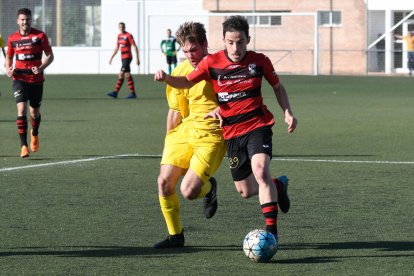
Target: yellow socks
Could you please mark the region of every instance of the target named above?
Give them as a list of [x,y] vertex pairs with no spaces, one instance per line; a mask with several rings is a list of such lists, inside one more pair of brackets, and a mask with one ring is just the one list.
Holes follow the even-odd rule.
[[181,233],[183,228],[181,224],[180,217],[180,205],[177,193],[175,193],[171,195],[166,197],[162,196],[159,196],[159,200],[162,212],[167,225],[168,231],[170,235],[174,235],[179,234]]

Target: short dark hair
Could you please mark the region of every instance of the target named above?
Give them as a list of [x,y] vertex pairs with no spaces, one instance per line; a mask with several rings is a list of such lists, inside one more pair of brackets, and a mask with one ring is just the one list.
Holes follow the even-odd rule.
[[22,14],[27,16],[30,17],[32,16],[32,13],[30,9],[26,8],[22,8],[18,10],[17,13],[17,17]]
[[246,18],[242,16],[231,16],[225,20],[222,25],[223,25],[223,37],[224,37],[226,32],[232,32],[236,31],[243,32],[245,33],[247,38],[249,37],[249,25]]
[[178,42],[180,45],[184,45],[185,41],[187,41],[187,40],[192,43],[198,42],[201,45],[205,42],[207,41],[206,35],[206,31],[203,24],[198,22],[194,22],[190,21],[191,22],[185,22],[184,24],[180,25],[176,33],[176,38]]
[[123,22],[119,22],[119,25],[122,25],[123,28],[125,28],[125,23]]

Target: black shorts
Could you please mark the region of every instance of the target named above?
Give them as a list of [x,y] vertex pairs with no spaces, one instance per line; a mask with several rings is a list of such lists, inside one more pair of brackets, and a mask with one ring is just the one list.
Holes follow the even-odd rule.
[[133,58],[129,58],[125,59],[122,59],[122,64],[121,71],[124,72],[131,72],[130,63],[131,65],[132,59]]
[[175,64],[177,63],[177,59],[175,55],[173,56],[166,56],[167,64]]
[[31,107],[34,108],[39,108],[41,105],[43,93],[43,83],[36,83],[36,84],[24,82],[19,80],[13,80],[13,92],[16,102],[16,103],[25,102],[29,101]]
[[226,140],[228,159],[231,171],[232,176],[234,181],[238,181],[242,180],[246,178],[252,173],[251,160],[252,156],[259,153],[264,153],[272,157],[272,139],[273,133],[271,127],[262,127],[246,134],[232,139]]

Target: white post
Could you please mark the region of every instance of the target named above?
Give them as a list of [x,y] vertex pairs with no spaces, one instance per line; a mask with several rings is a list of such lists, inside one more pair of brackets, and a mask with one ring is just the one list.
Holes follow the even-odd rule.
[[[387,32],[385,35],[385,73],[388,74],[392,73],[392,67],[393,69],[392,62],[392,55],[393,51],[392,38],[392,32]],[[392,27],[392,13],[390,9],[388,8],[385,12],[385,29],[388,30]]]
[[313,69],[313,73],[315,76],[318,75],[318,63],[319,59],[318,54],[319,56],[318,45],[318,14],[316,13],[314,13],[314,60],[313,64],[314,68]]

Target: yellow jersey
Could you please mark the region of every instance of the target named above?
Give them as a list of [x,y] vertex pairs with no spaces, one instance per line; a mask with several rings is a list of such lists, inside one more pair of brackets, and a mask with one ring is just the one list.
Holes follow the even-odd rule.
[[[169,106],[172,109],[180,112],[183,119],[183,122],[190,125],[189,127],[201,130],[213,131],[214,134],[218,134],[222,131],[218,120],[211,118],[203,119],[207,114],[215,109],[218,105],[217,97],[210,82],[201,81],[189,89],[177,89],[167,85],[166,94]],[[195,69],[187,59],[174,69],[171,76],[186,76]]]

